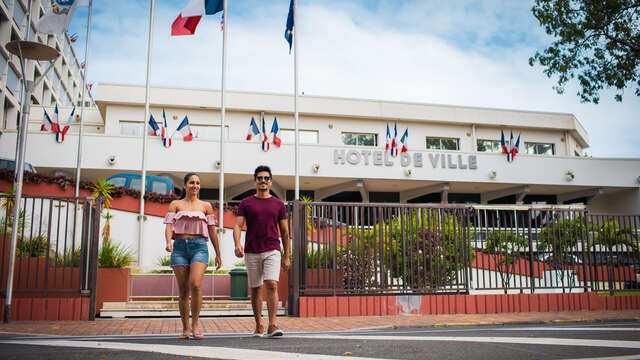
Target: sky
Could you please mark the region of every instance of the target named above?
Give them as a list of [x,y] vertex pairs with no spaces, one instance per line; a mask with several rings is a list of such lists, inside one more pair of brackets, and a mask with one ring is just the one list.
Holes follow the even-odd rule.
[[[621,104],[613,99],[615,91],[603,90],[600,104],[581,103],[573,82],[561,96],[552,89],[556,79],[548,79],[540,66],[530,67],[527,59],[553,42],[530,12],[534,0],[505,1],[501,0],[298,0],[299,91],[311,95],[567,113],[573,113],[587,131],[590,146],[585,153],[595,157],[640,157],[640,145],[636,128],[640,115],[640,100],[629,87]],[[229,12],[226,21],[228,31],[227,90],[285,93],[293,93],[293,58],[284,39],[284,32],[289,0],[228,0]],[[220,14],[203,17],[194,36],[170,37],[171,24],[189,0],[155,1],[150,85],[190,88],[220,89],[222,34],[220,30]],[[94,1],[89,45],[88,80],[97,84],[92,92],[99,93],[99,82],[145,85],[150,1],[132,0]],[[80,61],[84,60],[88,8],[78,8],[68,31],[80,35],[73,49]]]

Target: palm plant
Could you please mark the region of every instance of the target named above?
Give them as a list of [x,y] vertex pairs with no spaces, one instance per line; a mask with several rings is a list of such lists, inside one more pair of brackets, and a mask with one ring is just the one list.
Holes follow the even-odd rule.
[[104,268],[123,268],[132,264],[135,259],[132,250],[118,243],[117,244],[110,241],[105,241],[100,248],[98,256],[98,266]]
[[101,235],[102,235],[103,243],[109,242],[110,238],[110,231],[111,227],[110,224],[110,220],[114,217],[108,210],[105,215],[103,215],[104,220],[105,218],[105,222]]
[[110,207],[110,200],[113,199],[111,194],[115,188],[115,186],[111,184],[105,179],[102,178],[97,180],[97,182],[91,185],[90,188],[94,197],[98,198],[103,200],[102,209]]

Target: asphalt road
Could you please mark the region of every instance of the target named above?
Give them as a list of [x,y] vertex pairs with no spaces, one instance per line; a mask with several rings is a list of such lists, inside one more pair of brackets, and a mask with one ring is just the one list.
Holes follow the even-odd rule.
[[387,359],[554,359],[640,359],[640,322],[620,322],[615,323],[589,323],[558,325],[545,324],[537,325],[401,329],[311,333],[289,333],[278,339],[254,338],[247,335],[229,334],[207,335],[204,340],[180,340],[173,336],[44,337],[30,337],[6,334],[0,335],[0,359],[34,359],[197,359],[201,358],[212,359],[351,359],[364,358]]

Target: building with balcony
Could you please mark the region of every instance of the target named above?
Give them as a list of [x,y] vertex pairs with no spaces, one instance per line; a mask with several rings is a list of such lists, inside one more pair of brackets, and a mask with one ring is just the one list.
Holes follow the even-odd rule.
[[[56,105],[66,110],[62,114],[69,114],[73,106],[81,106],[83,76],[82,62],[77,58],[68,34],[55,35],[36,33],[35,26],[38,20],[45,12],[45,6],[49,7],[49,1],[44,2],[40,0],[2,0],[0,4],[0,43],[4,45],[9,41],[20,40],[28,40],[42,43],[52,47],[60,52],[60,56],[56,61],[53,68],[33,92],[30,101],[34,105],[33,110],[41,112],[44,106],[50,114]],[[2,46],[0,50],[0,110],[0,129],[12,131],[16,129],[22,101],[23,91],[20,61],[18,57],[11,54]],[[48,62],[29,61],[25,71],[27,79],[32,79],[45,73],[49,65]],[[89,107],[93,106],[93,100],[89,91],[85,91],[85,106]],[[29,1],[31,6],[29,18]],[[78,116],[76,122],[80,121]]]

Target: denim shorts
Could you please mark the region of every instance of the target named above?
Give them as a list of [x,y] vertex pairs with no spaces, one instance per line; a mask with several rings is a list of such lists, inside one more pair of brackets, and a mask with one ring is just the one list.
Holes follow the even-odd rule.
[[201,262],[208,265],[209,255],[207,244],[207,239],[203,237],[195,238],[184,239],[178,238],[173,241],[173,250],[171,254],[171,266],[188,266],[194,262]]

